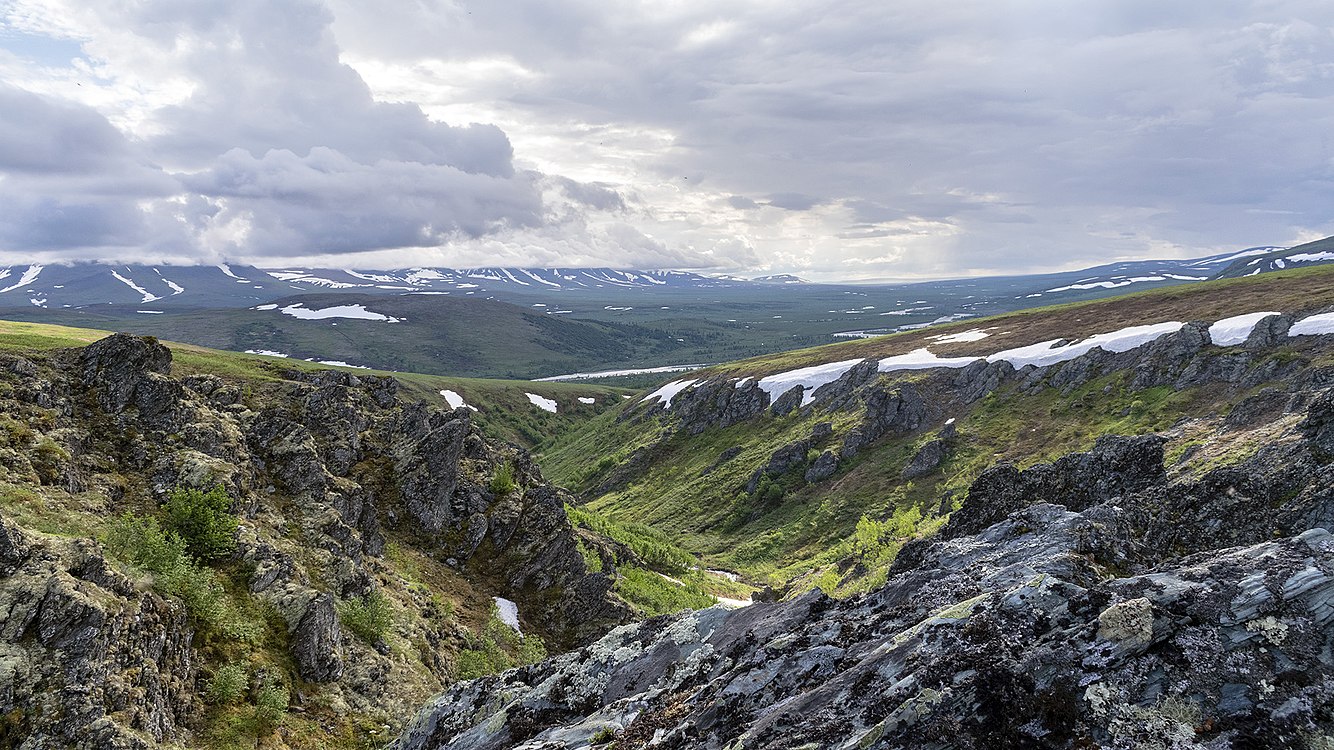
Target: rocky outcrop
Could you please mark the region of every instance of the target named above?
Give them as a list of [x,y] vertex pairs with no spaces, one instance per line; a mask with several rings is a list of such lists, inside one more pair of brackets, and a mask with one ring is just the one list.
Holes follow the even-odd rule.
[[523,747],[578,748],[614,734],[618,747],[737,748],[1241,747],[1294,747],[1326,724],[1334,699],[1334,629],[1334,537],[1322,529],[1277,541],[1190,558],[1146,574],[1107,579],[1098,567],[1116,534],[1089,532],[1117,525],[1116,509],[1101,506],[1078,513],[1053,505],[1034,505],[976,535],[940,542],[913,568],[867,597],[836,603],[816,594],[735,611],[713,609],[617,629],[589,648],[525,669],[461,684],[432,702],[392,747],[396,750],[452,750]]
[[194,692],[196,661],[192,647],[193,633],[182,606],[145,591],[108,565],[93,542],[32,535],[6,519],[0,521],[0,612],[0,704],[5,710],[4,735],[25,747],[141,749],[180,735],[200,707]]
[[[280,680],[316,692],[340,718],[351,714],[397,716],[451,680],[450,663],[468,635],[462,624],[443,615],[450,603],[405,584],[386,554],[389,538],[431,566],[453,567],[450,580],[484,602],[493,592],[519,602],[526,632],[541,636],[554,651],[589,642],[628,617],[628,608],[609,595],[610,577],[587,571],[563,507],[573,499],[547,483],[526,452],[484,437],[467,410],[441,411],[401,400],[393,379],[328,371],[282,373],[282,377],[240,382],[213,375],[171,376],[171,351],[153,339],[116,334],[82,349],[0,361],[0,416],[7,427],[0,441],[0,480],[24,486],[10,499],[31,513],[58,520],[65,507],[78,518],[112,517],[128,510],[146,516],[176,487],[225,487],[241,520],[234,559],[222,562],[226,575],[276,618],[271,645],[285,644],[292,667]],[[0,736],[40,738],[35,747],[144,747],[193,741],[201,716],[194,638],[200,622],[187,618],[180,604],[152,593],[149,580],[132,581],[102,559],[95,543],[36,537],[7,523],[0,530],[0,645]],[[386,582],[396,582],[391,644],[353,636],[340,621],[346,603],[386,591]],[[513,482],[492,481],[503,466]]]

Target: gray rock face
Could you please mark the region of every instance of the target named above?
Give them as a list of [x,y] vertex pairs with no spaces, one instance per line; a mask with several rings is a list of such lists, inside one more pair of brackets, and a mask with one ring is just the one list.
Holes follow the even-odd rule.
[[392,749],[585,748],[599,732],[616,731],[618,747],[722,748],[822,748],[1161,747],[1285,747],[1301,741],[1309,727],[1324,726],[1333,703],[1334,537],[1322,529],[1245,549],[1222,550],[1135,576],[1108,579],[1098,571],[1107,540],[1089,534],[1117,520],[1114,510],[1075,511],[1037,504],[976,535],[940,542],[914,568],[867,597],[835,603],[818,594],[734,611],[712,609],[620,628],[586,649],[525,669],[460,684],[428,705]]
[[947,454],[947,441],[938,438],[925,443],[916,453],[901,473],[902,478],[910,480],[925,476],[936,470],[944,460]]
[[99,403],[110,412],[120,411],[129,403],[137,386],[146,380],[149,373],[166,374],[170,371],[171,351],[154,339],[123,334],[114,334],[84,348],[79,356],[83,384],[98,389]]
[[342,647],[342,636],[333,597],[327,593],[317,593],[308,601],[291,629],[292,653],[301,677],[312,682],[329,682],[338,680],[343,674]]
[[111,569],[91,542],[32,537],[7,520],[0,520],[1,559],[5,570],[0,587],[0,701],[6,709],[8,737],[23,739],[23,747],[112,748],[118,750],[147,748],[179,734],[200,708],[192,690],[195,674],[191,629],[182,606],[136,589],[133,582]]
[[804,397],[804,388],[801,386],[795,386],[780,395],[773,403],[770,410],[773,415],[780,417],[785,416],[799,407]]

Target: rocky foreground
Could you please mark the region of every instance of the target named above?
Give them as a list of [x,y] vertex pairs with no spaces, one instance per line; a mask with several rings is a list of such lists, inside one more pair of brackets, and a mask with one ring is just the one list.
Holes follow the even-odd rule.
[[[233,747],[242,740],[265,747],[320,747],[286,726],[243,734],[225,722],[248,713],[205,695],[225,664],[240,666],[249,677],[232,700],[243,707],[267,686],[282,688],[274,712],[301,717],[313,731],[389,733],[431,695],[453,681],[453,662],[472,636],[441,591],[487,605],[493,593],[519,601],[525,625],[556,649],[586,643],[628,616],[609,593],[611,578],[587,572],[563,508],[568,496],[545,482],[526,453],[484,438],[465,410],[441,411],[401,399],[392,378],[284,371],[257,382],[208,374],[172,375],[172,351],[154,340],[117,334],[85,347],[23,357],[0,353],[0,746],[31,748]],[[224,488],[240,521],[234,552],[214,565],[239,622],[216,624],[159,590],[159,582],[110,555],[99,541],[110,520],[130,511],[149,518],[174,488]],[[386,601],[394,622],[375,638],[354,637],[339,608],[368,596]],[[512,474],[506,488],[491,480],[502,465]]]
[[[1276,316],[1239,349],[1211,349],[1205,327],[1195,324],[1132,355],[1091,354],[1058,368],[1011,370],[980,365],[971,372],[942,375],[959,398],[976,399],[1007,381],[1033,390],[1087,381],[1103,371],[1131,370],[1138,385],[1225,386],[1248,394],[1219,425],[1216,439],[1242,453],[1199,475],[1168,478],[1161,436],[1103,437],[1092,450],[1023,470],[1003,464],[982,473],[940,534],[904,546],[885,586],[863,597],[837,602],[817,592],[736,611],[712,609],[623,626],[587,647],[540,664],[457,685],[434,700],[392,746],[396,750],[626,748],[979,748],[1325,748],[1334,746],[1334,526],[1334,377],[1318,347],[1299,357],[1271,355],[1287,321]],[[868,437],[929,425],[933,400],[913,396],[943,380],[904,385],[888,394],[876,383],[858,384],[854,373],[828,390],[830,402],[861,399],[868,419],[843,445],[855,449]],[[679,404],[681,426],[739,419],[771,407],[748,389],[709,383]],[[1238,448],[1236,433],[1251,439]]]

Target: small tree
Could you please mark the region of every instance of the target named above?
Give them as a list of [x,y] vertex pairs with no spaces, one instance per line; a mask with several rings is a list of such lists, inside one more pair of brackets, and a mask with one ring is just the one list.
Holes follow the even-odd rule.
[[198,561],[205,562],[231,554],[236,545],[235,535],[239,520],[229,512],[233,500],[219,484],[207,492],[190,488],[178,488],[172,492],[163,510],[165,525],[184,540],[187,552]]

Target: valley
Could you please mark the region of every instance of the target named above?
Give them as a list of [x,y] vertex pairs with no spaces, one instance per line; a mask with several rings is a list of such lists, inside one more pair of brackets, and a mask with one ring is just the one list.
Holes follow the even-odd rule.
[[[1236,640],[1248,628],[1282,628],[1318,639],[1309,622],[1334,592],[1316,572],[1312,586],[1216,621],[1206,608],[1183,630],[1169,594],[1151,594],[1144,581],[1179,580],[1208,600],[1239,596],[1235,577],[1266,566],[1334,568],[1317,529],[1326,523],[1328,385],[1334,365],[1334,266],[1291,269],[1012,312],[673,372],[644,373],[653,382],[636,391],[584,379],[552,381],[474,379],[323,364],[43,323],[0,322],[0,405],[6,425],[0,507],[8,548],[0,592],[28,622],[77,610],[94,631],[122,634],[73,654],[65,630],[17,628],[5,643],[32,686],[15,694],[44,708],[8,714],[10,733],[106,747],[504,748],[538,740],[564,747],[643,747],[659,730],[677,733],[679,747],[726,747],[741,735],[765,746],[925,742],[944,726],[1012,742],[1032,729],[1002,722],[978,691],[1032,690],[1071,707],[1074,725],[1025,707],[1050,732],[1159,737],[1183,730],[1161,698],[1213,717],[1207,737],[1260,726],[1269,738],[1297,737],[1270,708],[1297,694],[1251,639],[1240,641],[1276,691],[1228,705],[1178,692],[1149,672],[1175,673],[1171,653],[1202,627]],[[840,680],[877,681],[883,655],[938,665],[893,700],[839,720],[817,710],[781,718],[762,709],[768,701],[847,702]],[[354,316],[307,320],[268,309],[249,312],[341,329],[408,331],[413,318],[432,314],[347,294],[296,307]],[[1066,665],[1022,689],[1026,661],[978,662],[996,650],[991,618],[1027,623],[1037,657],[1059,665],[1071,649],[1111,649],[1101,667]],[[176,505],[220,491],[225,550],[215,558],[173,547]],[[1111,621],[1119,607],[1149,607],[1164,637],[1050,630],[1052,621]],[[56,675],[73,668],[109,686],[86,696],[54,691]],[[957,652],[946,628],[968,624],[986,649]],[[1065,680],[1094,677],[1108,685],[1107,696],[1071,692]],[[1323,676],[1320,659],[1284,646],[1281,657]],[[168,697],[124,715],[113,708],[141,692]],[[789,680],[764,671],[774,657],[796,664]],[[912,721],[893,718],[925,700],[939,708]],[[1184,561],[1240,560],[1203,575]],[[761,687],[715,693],[721,675]],[[707,705],[725,706],[739,719],[716,723]],[[1222,652],[1207,651],[1221,675],[1232,674]],[[147,657],[157,669],[134,672],[126,665]],[[1236,689],[1195,682],[1208,696]],[[1327,693],[1306,690],[1316,712]]]

